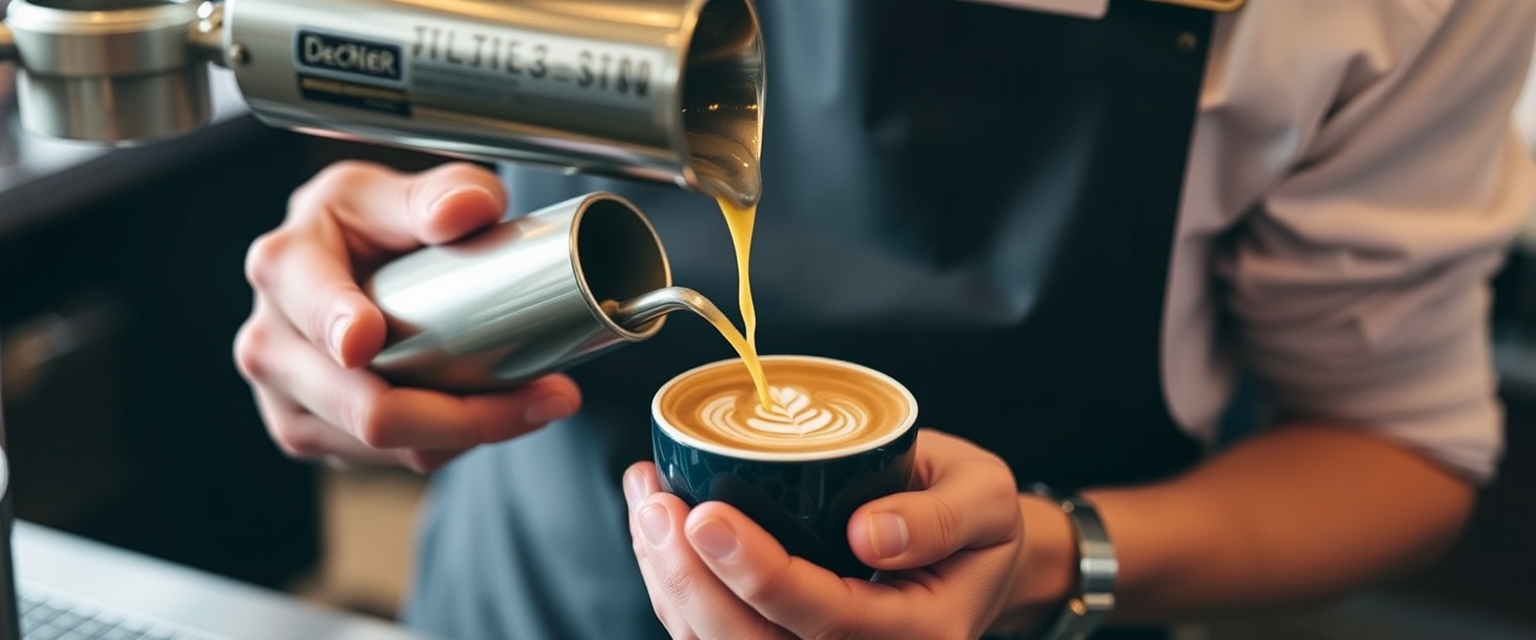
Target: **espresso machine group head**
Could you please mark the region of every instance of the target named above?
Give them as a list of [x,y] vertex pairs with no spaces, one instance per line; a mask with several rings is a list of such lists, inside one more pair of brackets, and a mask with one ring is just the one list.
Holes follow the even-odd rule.
[[16,63],[19,112],[25,129],[45,136],[112,144],[142,143],[188,133],[210,120],[209,62],[229,68],[254,116],[269,125],[482,160],[534,163],[566,170],[666,182],[740,204],[754,204],[761,193],[759,169],[764,73],[763,45],[751,0],[231,0],[198,3],[171,0],[12,0],[0,29],[0,60]]

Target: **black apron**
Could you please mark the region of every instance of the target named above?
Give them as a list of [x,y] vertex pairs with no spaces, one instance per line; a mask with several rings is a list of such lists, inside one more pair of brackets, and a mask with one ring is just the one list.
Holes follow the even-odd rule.
[[[763,196],[751,263],[762,352],[825,355],[870,365],[907,384],[919,401],[921,424],[964,436],[1007,459],[1020,482],[1044,481],[1058,490],[1159,479],[1191,466],[1203,451],[1175,425],[1164,399],[1159,363],[1165,282],[1212,19],[1208,12],[1146,0],[1116,0],[1103,20],[1089,20],[952,0],[759,0],[768,60]],[[452,638],[665,638],[654,618],[629,547],[619,476],[631,462],[649,457],[649,397],[666,379],[694,365],[735,355],[702,319],[673,315],[657,337],[582,365],[571,372],[582,385],[586,403],[579,417],[528,437],[475,452],[436,477],[423,526],[409,621]],[[527,210],[599,188],[625,194],[653,219],[667,247],[677,284],[699,289],[724,309],[735,309],[736,287],[732,247],[715,203],[671,188],[516,169],[507,178],[516,210]]]

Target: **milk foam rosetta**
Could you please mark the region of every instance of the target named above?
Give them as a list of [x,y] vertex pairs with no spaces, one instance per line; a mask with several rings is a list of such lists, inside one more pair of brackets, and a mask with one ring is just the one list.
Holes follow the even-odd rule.
[[751,378],[739,364],[704,368],[680,379],[662,394],[658,409],[676,429],[701,440],[745,450],[778,452],[828,450],[876,440],[904,426],[911,410],[906,395],[886,379],[835,362],[770,355],[761,361],[772,384],[770,388],[771,405],[765,408],[758,400]]
[[749,403],[750,407],[742,407],[742,393],[725,392],[704,403],[697,417],[701,426],[716,431],[721,437],[763,443],[788,441],[798,447],[823,446],[843,444],[854,440],[870,419],[869,411],[848,398],[836,397],[817,397],[803,388],[770,386],[772,408],[765,408],[759,403]]

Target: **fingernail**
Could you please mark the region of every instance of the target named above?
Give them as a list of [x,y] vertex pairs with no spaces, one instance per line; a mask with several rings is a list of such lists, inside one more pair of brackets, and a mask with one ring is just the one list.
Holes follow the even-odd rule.
[[543,424],[551,421],[568,417],[573,413],[572,405],[565,397],[557,395],[540,399],[531,404],[526,411],[525,420],[530,424]]
[[689,537],[696,549],[702,553],[715,559],[724,561],[733,558],[738,548],[738,542],[733,530],[728,524],[718,518],[710,518],[702,522],[689,533]]
[[904,519],[897,515],[890,513],[879,513],[870,517],[869,524],[870,537],[873,550],[878,557],[885,558],[890,558],[898,556],[906,550],[908,543],[908,529]]
[[627,472],[624,476],[622,484],[627,503],[632,508],[640,502],[645,497],[640,474],[636,472]]
[[667,513],[663,507],[653,504],[642,509],[638,517],[641,530],[649,543],[654,547],[660,548],[666,542],[670,532],[670,524]]
[[348,315],[340,317],[333,321],[329,331],[329,347],[331,354],[336,361],[345,366],[342,349],[345,336],[353,321],[353,317]]
[[471,194],[477,194],[488,202],[494,204],[496,200],[493,194],[489,191],[483,188],[476,186],[461,186],[450,191],[440,196],[431,204],[430,211],[436,213],[451,200],[463,197],[467,197]]

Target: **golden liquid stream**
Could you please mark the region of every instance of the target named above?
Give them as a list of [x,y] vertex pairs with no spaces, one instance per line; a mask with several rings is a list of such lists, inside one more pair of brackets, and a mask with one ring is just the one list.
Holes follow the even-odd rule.
[[756,204],[741,206],[725,198],[718,198],[718,202],[726,220],[732,239],[737,259],[739,290],[739,304],[745,331],[744,337],[723,315],[717,318],[707,318],[731,343],[747,366],[756,387],[762,407],[770,410],[773,405],[769,393],[767,380],[758,356],[755,340],[757,320],[751,292],[748,269],[752,236],[757,208]]
[[760,150],[761,118],[756,104],[730,106],[713,103],[684,111],[690,153],[695,159],[702,192],[715,196],[728,225],[737,259],[739,302],[745,334],[738,332],[726,316],[706,317],[738,352],[753,378],[762,407],[772,409],[767,380],[757,354],[755,337],[757,321],[748,274],[749,257],[757,204],[744,205],[738,204],[745,194],[761,194]]

